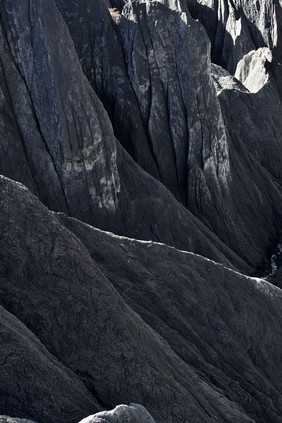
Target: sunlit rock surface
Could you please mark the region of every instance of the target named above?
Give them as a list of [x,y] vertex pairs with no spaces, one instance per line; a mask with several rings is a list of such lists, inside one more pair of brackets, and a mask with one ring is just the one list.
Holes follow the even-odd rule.
[[111,411],[107,411],[101,412],[83,419],[80,423],[120,423],[124,422],[131,423],[156,423],[144,407],[138,404],[130,404],[129,406],[125,405],[120,405]]
[[30,1],[25,3],[17,4],[10,2],[1,3],[2,31],[1,45],[2,65],[1,83],[2,91],[1,114],[6,117],[0,127],[1,141],[0,172],[25,184],[51,209],[63,212],[104,229],[143,239],[152,239],[170,244],[183,249],[191,250],[245,271],[250,271],[250,267],[234,253],[207,228],[181,205],[163,185],[143,171],[123,149],[114,136],[110,120],[102,104],[92,89],[82,70],[66,25],[52,0],[41,0],[37,2]]

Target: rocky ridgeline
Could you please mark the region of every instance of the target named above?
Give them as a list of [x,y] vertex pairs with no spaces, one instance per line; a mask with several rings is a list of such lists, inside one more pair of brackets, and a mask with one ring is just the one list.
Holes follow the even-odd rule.
[[282,408],[281,333],[282,318],[281,269],[277,270],[270,283],[250,276],[263,269],[281,235],[282,192],[281,153],[282,120],[281,115],[281,35],[282,9],[279,0],[207,0],[128,0],[76,0],[29,0],[22,2],[3,0],[0,5],[0,174],[0,273],[0,364],[0,423],[27,423],[26,419],[41,423],[100,423],[130,422],[134,423],[231,422],[281,423]]
[[[114,410],[100,412],[89,416],[81,421],[80,423],[120,423],[124,422],[129,423],[156,423],[144,407],[138,404],[130,404],[129,406],[125,405],[118,405]],[[12,418],[8,416],[0,416],[0,423],[37,423],[26,419]]]

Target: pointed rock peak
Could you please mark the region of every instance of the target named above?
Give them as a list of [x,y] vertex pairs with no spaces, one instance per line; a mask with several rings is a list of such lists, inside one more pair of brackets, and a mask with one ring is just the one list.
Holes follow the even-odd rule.
[[237,66],[235,76],[251,93],[256,93],[262,89],[269,81],[270,77],[269,73],[267,69],[267,64],[272,62],[273,58],[271,50],[266,47],[264,47],[257,50],[252,50],[241,59]]
[[156,423],[152,417],[146,409],[146,408],[141,405],[133,403],[129,405],[119,405],[112,410],[100,412],[94,415],[88,416],[79,423],[118,423],[122,422],[133,423]]

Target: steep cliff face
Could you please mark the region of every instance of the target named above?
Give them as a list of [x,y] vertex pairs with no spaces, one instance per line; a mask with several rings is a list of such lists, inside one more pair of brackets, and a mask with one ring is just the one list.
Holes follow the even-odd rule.
[[180,248],[194,251],[225,263],[233,263],[241,269],[249,268],[190,213],[185,210],[163,186],[143,171],[126,153],[115,138],[109,118],[82,71],[67,28],[54,3],[47,0],[35,3],[31,1],[17,6],[13,3],[6,2],[1,4],[3,71],[2,75],[3,97],[2,104],[3,116],[5,109],[14,121],[6,120],[1,132],[1,155],[3,162],[2,173],[23,183],[33,190],[49,208],[64,212],[99,227],[135,237],[162,241]]
[[240,94],[234,85],[235,92],[231,92],[231,86],[225,86],[220,99],[223,109],[226,127],[231,128],[232,138],[243,140],[246,147],[255,158],[281,183],[281,134],[282,130],[280,117],[282,109],[281,102],[282,86],[281,82],[282,74],[281,62],[282,24],[282,10],[280,1],[258,1],[254,2],[237,0],[233,2],[221,1],[216,2],[212,1],[207,2],[188,0],[188,6],[193,16],[201,21],[206,30],[211,42],[211,56],[214,63],[223,67],[238,79],[247,89],[248,95]]
[[[138,126],[138,133],[147,135],[141,140],[130,129],[131,139],[126,136],[121,142],[143,168],[157,178],[173,193],[176,198],[195,214],[229,246],[250,263],[258,265],[266,253],[266,246],[272,245],[277,235],[276,230],[280,216],[281,190],[274,185],[272,179],[260,165],[268,170],[273,168],[276,177],[279,171],[279,155],[274,155],[280,142],[281,126],[279,118],[272,124],[276,147],[267,147],[263,134],[257,128],[261,141],[258,150],[262,150],[259,159],[254,163],[253,154],[255,138],[253,133],[249,137],[248,121],[253,120],[258,108],[267,111],[267,117],[281,109],[278,101],[270,109],[261,107],[266,98],[273,99],[272,92],[262,96],[263,99],[257,107],[258,100],[254,99],[252,108],[244,122],[244,131],[231,131],[233,109],[226,110],[217,96],[211,76],[209,43],[203,28],[191,18],[185,2],[127,2],[116,24],[110,16],[103,1],[89,4],[88,0],[70,5],[62,0],[57,3],[69,27],[84,71],[111,116],[115,128],[131,127],[131,123],[123,119],[126,109]],[[248,144],[243,154],[237,145]],[[77,21],[84,22],[83,31],[76,26]],[[89,33],[94,41],[89,43],[84,42]],[[249,75],[248,66],[241,66]],[[121,101],[123,105],[123,112],[118,109]],[[96,60],[95,73],[91,64]],[[144,151],[141,155],[137,153],[138,148]],[[110,69],[115,70],[109,79]],[[239,109],[235,105],[234,114]],[[273,92],[277,98],[276,87]],[[263,158],[266,150],[267,159]],[[243,155],[245,163],[241,164]]]
[[282,319],[281,269],[277,260],[270,282],[249,276],[274,265],[269,258],[275,245],[280,242],[282,219],[281,19],[282,9],[279,0],[207,0],[109,0],[29,0],[25,1],[1,0],[0,5],[0,175],[0,225],[0,423],[29,423],[16,418],[31,419],[39,423],[76,423],[88,415],[82,423],[129,421],[133,423],[211,423],[281,423],[282,407],[281,329]]
[[101,0],[95,1],[84,0],[71,3],[65,0],[56,0],[57,5],[69,28],[83,70],[96,93],[102,102],[110,117],[116,137],[127,150],[140,165],[158,179],[160,177],[149,143],[144,125],[141,116],[139,106],[128,76],[121,41],[116,29],[116,23],[108,10],[112,10],[106,2]]
[[239,61],[252,50],[255,50],[261,47],[267,47],[273,51],[277,64],[281,61],[282,23],[281,22],[282,12],[279,0],[259,0],[255,2],[248,0],[236,0],[232,1],[224,0],[187,0],[188,6],[194,18],[199,19],[205,28],[210,39],[212,47],[212,61],[224,67],[231,73],[235,73],[236,67]]
[[[281,190],[276,190],[271,179],[260,165],[253,162],[253,157],[246,151],[242,155],[236,148],[241,141],[239,132],[232,141],[228,135],[229,122],[223,114],[211,78],[209,55],[209,45],[201,26],[193,21],[182,2],[173,3],[140,1],[127,3],[123,10],[123,14],[127,19],[121,21],[118,26],[123,38],[129,74],[145,120],[148,124],[148,131],[154,131],[156,143],[162,153],[166,147],[164,139],[169,139],[168,144],[173,146],[179,182],[187,196],[187,207],[210,227],[230,246],[243,257],[254,262],[261,247],[269,242],[269,237],[275,236],[275,229],[280,212],[276,205],[281,203]],[[170,168],[165,162],[161,153],[157,155],[166,168]],[[265,233],[263,228],[267,220],[269,226]],[[171,156],[167,147],[165,157]],[[260,217],[255,211],[260,208]],[[163,122],[168,122],[167,128]]]

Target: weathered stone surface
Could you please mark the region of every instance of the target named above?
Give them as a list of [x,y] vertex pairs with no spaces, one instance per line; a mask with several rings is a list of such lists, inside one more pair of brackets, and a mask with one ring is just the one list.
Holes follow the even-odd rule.
[[282,26],[281,22],[282,10],[279,0],[259,0],[255,2],[252,0],[236,0],[232,1],[224,0],[187,0],[188,6],[194,18],[199,19],[205,28],[211,41],[212,49],[212,61],[228,70],[229,72],[234,74],[236,69],[237,63],[248,53],[261,47],[267,47],[272,50],[277,63],[281,61]]
[[[1,372],[0,385],[0,407],[1,413],[24,418],[27,417],[42,423],[65,422],[69,421],[76,422],[89,413],[101,410],[101,407],[77,376],[63,365],[53,356],[47,350],[31,332],[17,319],[0,306],[0,340],[1,344],[0,353]],[[0,416],[0,423],[31,423],[26,420],[13,419]],[[40,309],[35,303],[32,310],[25,312],[40,315]],[[1,295],[0,301],[2,305],[5,299]],[[1,285],[3,280],[1,270]]]
[[0,51],[3,58],[1,80],[3,90],[1,115],[11,114],[14,122],[4,119],[4,125],[0,126],[1,141],[0,145],[3,164],[0,169],[5,175],[23,182],[51,209],[62,211],[101,228],[143,239],[152,239],[170,244],[182,249],[191,250],[248,272],[250,268],[190,213],[186,211],[162,185],[143,171],[126,153],[115,139],[110,121],[106,112],[83,73],[66,25],[52,0],[29,1],[18,5],[8,0],[0,4],[1,18],[1,40]]
[[[130,154],[144,169],[159,180],[160,176],[153,156],[137,101],[128,76],[121,44],[120,38],[116,32],[116,25],[109,11],[109,4],[103,0],[79,0],[79,2],[70,2],[66,0],[56,0],[57,5],[69,28],[83,71],[106,109],[112,122],[115,135]],[[113,17],[115,12],[112,11]]]
[[[111,113],[120,98],[129,99],[129,104],[123,106],[137,123],[134,110],[138,109],[150,146],[147,150],[130,129],[130,123],[128,130],[144,155],[139,164],[155,173],[145,162],[156,162],[161,181],[213,232],[236,254],[228,249],[189,213],[154,179],[145,174],[125,152],[116,140],[107,114],[83,73],[68,30],[52,0],[31,1],[19,5],[7,0],[1,4],[2,26],[1,53],[3,57],[2,98],[2,111],[11,119],[5,119],[1,132],[1,157],[9,156],[9,161],[3,159],[0,169],[5,175],[25,183],[51,209],[61,211],[101,228],[134,237],[164,242],[182,249],[190,250],[247,272],[247,268],[236,255],[255,269],[277,239],[277,223],[281,214],[281,191],[248,154],[243,160],[231,143],[210,74],[209,45],[203,27],[192,19],[184,3],[164,2],[129,2],[123,9],[123,18],[117,26],[111,20],[107,4],[101,0],[89,3],[85,0],[75,4],[57,0],[58,4],[68,23],[86,73]],[[80,33],[75,26],[76,17],[88,26]],[[113,48],[117,53],[117,61],[113,64]],[[126,67],[121,52],[121,38],[124,51]],[[120,122],[122,112],[117,105],[119,111],[116,117]],[[102,56],[105,64],[105,71],[101,70]],[[110,82],[110,75],[113,69],[115,77]],[[97,53],[103,45],[103,55]],[[93,75],[93,63],[98,62]]]
[[[220,168],[217,178],[218,189],[217,196],[221,196],[222,185],[230,177],[228,147],[219,107],[208,72],[209,48],[206,35],[201,26],[192,19],[187,9],[179,3],[139,1],[127,3],[122,12],[125,18],[118,25],[123,41],[128,71],[151,142],[163,183],[170,188],[176,197],[178,189],[183,203],[194,211],[195,207],[193,196],[198,197],[198,208],[206,209],[207,195],[203,194],[209,192],[209,183],[216,185],[212,171]],[[211,173],[210,181],[206,181],[206,172]],[[215,148],[218,154],[215,158]]]
[[[152,2],[139,0],[126,3],[122,10],[124,18],[118,26],[123,41],[129,76],[138,100],[143,118],[147,122],[151,140],[155,139],[155,153],[158,161],[163,163],[164,169],[171,168],[166,161],[172,156],[169,150],[173,145],[179,190],[187,194],[187,207],[202,220],[228,245],[247,261],[259,263],[258,256],[263,257],[266,253],[265,246],[274,244],[277,237],[277,222],[280,218],[281,187],[275,187],[272,180],[258,163],[253,163],[253,157],[246,149],[244,154],[235,146],[242,141],[238,138],[231,140],[228,133],[229,123],[220,107],[211,78],[209,56],[209,44],[202,27],[192,19],[183,2],[174,2],[164,1]],[[174,178],[168,173],[167,178]],[[281,143],[281,136],[277,142]]]
[[[194,254],[179,251],[165,245],[123,238],[93,228],[76,220],[49,212],[39,201],[20,185],[1,178],[0,239],[1,267],[0,302],[33,332],[55,357],[78,376],[101,404],[110,409],[119,403],[137,402],[145,406],[156,422],[179,423],[183,421],[203,422],[280,422],[282,402],[281,393],[281,321],[282,299],[281,290],[262,280],[249,278]],[[29,396],[25,402],[27,410],[31,407],[33,398]],[[69,416],[66,421],[76,421]],[[14,410],[14,415],[21,415]]]
[[[233,142],[234,148],[236,148],[240,157],[247,157],[249,153],[274,178],[276,185],[280,188],[278,184],[282,185],[282,175],[281,170],[282,152],[281,148],[282,138],[281,103],[274,83],[265,66],[266,59],[265,52],[261,48],[261,52],[257,51],[250,52],[237,66],[242,70],[237,76],[241,78],[241,83],[227,72],[215,65],[212,65],[212,73],[216,86],[226,126]],[[280,227],[279,222],[276,226]]]
[[[282,323],[281,268],[271,279],[277,288],[262,280],[248,277],[187,251],[192,251],[249,274],[271,255],[269,250],[278,240],[282,226],[281,121],[281,9],[278,0],[253,3],[248,0],[195,2],[191,0],[129,1],[110,0],[122,13],[121,19],[109,11],[110,3],[103,1],[29,0],[25,2],[3,0],[0,4],[0,172],[23,183],[48,207],[61,213],[50,212],[25,187],[0,176],[0,333],[1,343],[0,412],[45,423],[73,423],[90,414],[86,421],[140,420],[138,412],[143,406],[120,406],[114,411],[92,416],[97,410],[135,401],[145,406],[157,423],[200,422],[281,423],[282,407],[281,329]],[[125,238],[95,229],[66,215],[73,216],[98,227],[124,235],[163,242],[186,252],[161,244]],[[190,17],[188,6],[194,18],[199,17],[211,39],[212,59],[224,67],[210,64],[208,39],[202,26]],[[0,417],[0,422],[15,423],[13,418]]]
[[81,239],[100,269],[114,285],[128,304],[152,327],[164,338],[175,352],[188,364],[194,368],[203,380],[215,387],[225,396],[242,407],[255,423],[280,422],[282,409],[281,382],[281,313],[282,291],[261,279],[249,278],[229,270],[222,266],[193,254],[179,251],[164,245],[139,241],[107,234],[61,215],[59,220]]
[[130,404],[129,406],[125,405],[120,405],[111,411],[107,411],[101,412],[83,419],[80,423],[156,423],[152,417],[144,407],[138,404]]
[[269,64],[273,61],[272,52],[267,48],[259,48],[261,49],[251,51],[242,58],[238,64],[236,70],[235,76],[250,92],[255,93],[259,92],[262,88],[270,82],[271,76],[267,70],[267,64]]
[[[105,3],[101,1],[90,5],[87,0],[75,5],[61,1],[57,1],[71,32],[84,70],[105,105],[119,100],[121,94],[126,98],[132,98],[127,95],[128,85],[132,86],[139,106],[142,118],[152,149],[152,158],[157,164],[162,182],[185,204],[227,243],[249,262],[258,264],[266,253],[266,247],[274,244],[277,236],[275,226],[280,207],[273,207],[274,203],[281,204],[280,195],[268,177],[260,178],[256,173],[260,174],[265,171],[251,166],[251,171],[242,169],[238,163],[241,159],[233,148],[225,129],[221,112],[210,76],[209,67],[209,49],[205,35],[198,24],[192,20],[183,2],[173,4],[168,2],[145,3],[147,1],[129,2],[123,9],[123,17],[117,26],[110,22]],[[97,66],[99,75],[93,75],[90,64],[97,60],[102,63],[101,55],[96,53],[97,45],[104,51],[103,58],[105,71],[112,68],[119,77],[119,84],[103,82],[101,65]],[[272,193],[265,203],[262,220],[255,212],[260,206],[260,199],[266,193]],[[115,31],[119,31],[122,37],[127,66],[128,78],[126,74],[123,56]],[[79,31],[74,22],[79,19],[88,23],[83,31]],[[113,44],[117,53],[115,64],[109,52]],[[140,119],[127,102],[136,123]],[[154,173],[133,155],[141,166],[153,174]],[[92,36],[93,41],[86,46],[85,39]],[[134,136],[132,142],[140,146],[140,142]],[[118,85],[120,89],[119,94],[112,89]],[[265,226],[268,221],[268,228],[257,230]],[[253,180],[258,181],[254,189]],[[133,150],[127,145],[128,152]],[[105,73],[105,81],[109,80]],[[123,127],[124,121],[118,125]],[[101,14],[106,16],[103,21]]]
[[[71,232],[61,225],[53,213],[49,212],[39,201],[20,185],[1,177],[0,244],[1,257],[0,292],[1,302],[5,308],[23,322],[61,363],[79,376],[88,389],[105,408],[112,408],[117,404],[134,402],[144,405],[156,422],[179,423],[183,421],[206,422],[210,421],[240,423],[253,421],[238,404],[231,400],[209,382],[202,379],[198,370],[183,360],[164,339],[128,306],[90,256],[86,248]],[[25,403],[27,411],[32,405],[32,397],[28,397]],[[271,361],[276,364],[276,348]],[[75,421],[68,415],[67,421]],[[128,272],[132,269],[129,262]],[[5,414],[11,414],[8,409]],[[40,416],[35,420],[40,421]]]

